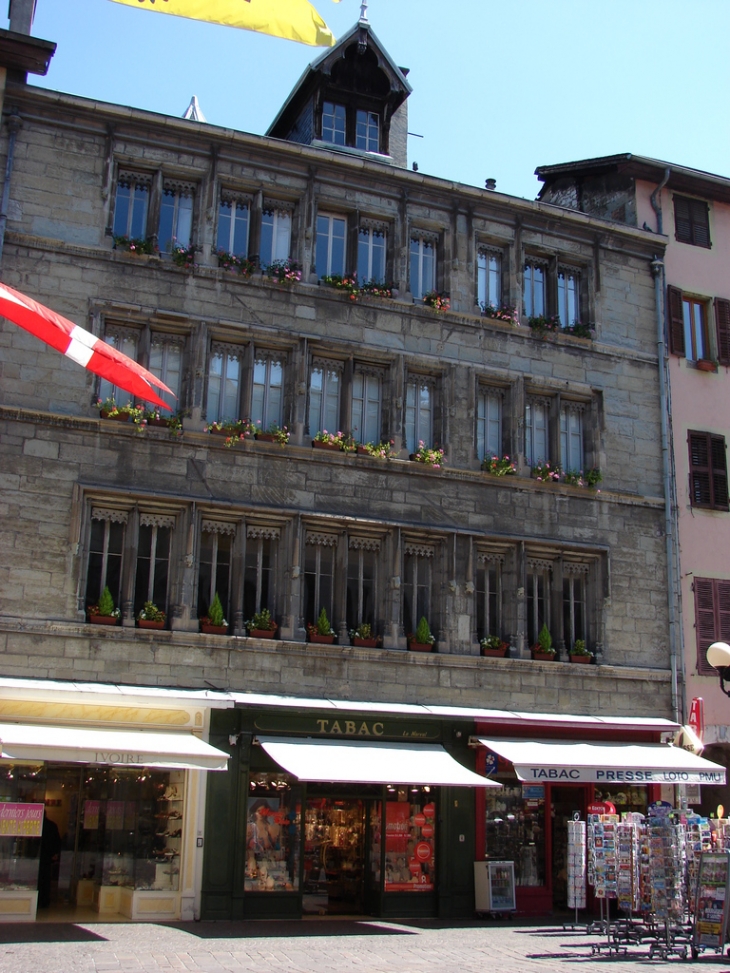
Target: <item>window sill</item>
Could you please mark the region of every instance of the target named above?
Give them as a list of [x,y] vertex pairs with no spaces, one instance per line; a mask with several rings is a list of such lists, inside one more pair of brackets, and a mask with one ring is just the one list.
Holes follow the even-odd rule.
[[394,160],[392,156],[360,149],[352,146],[341,146],[318,139],[313,139],[311,143],[312,147],[330,150],[336,152],[351,155],[363,159],[379,162],[390,165],[395,165]]

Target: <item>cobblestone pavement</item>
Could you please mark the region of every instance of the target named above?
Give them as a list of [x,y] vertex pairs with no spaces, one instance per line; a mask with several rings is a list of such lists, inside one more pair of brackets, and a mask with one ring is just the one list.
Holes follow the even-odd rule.
[[682,962],[679,958],[648,960],[648,946],[630,948],[628,956],[592,956],[591,945],[600,938],[554,926],[486,921],[405,921],[324,919],[293,922],[142,924],[129,923],[37,924],[0,925],[0,972],[5,973],[81,973],[187,971],[198,973],[447,973],[545,973],[552,971],[635,973],[639,969],[730,972],[730,958],[704,952],[696,961]]

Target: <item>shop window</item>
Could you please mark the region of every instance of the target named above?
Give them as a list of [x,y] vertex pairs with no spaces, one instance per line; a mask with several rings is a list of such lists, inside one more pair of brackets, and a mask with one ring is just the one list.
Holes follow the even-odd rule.
[[551,562],[535,559],[529,559],[527,566],[527,587],[526,594],[527,616],[527,635],[530,646],[537,644],[539,633],[544,623],[550,629]]
[[243,346],[225,344],[214,342],[211,347],[208,371],[208,384],[206,410],[206,417],[209,422],[239,418],[240,412],[241,363],[244,353]]
[[248,250],[249,228],[249,203],[247,199],[239,198],[232,194],[222,191],[219,207],[217,234],[217,248],[240,257],[246,257]]
[[560,445],[561,465],[565,471],[582,471],[584,466],[583,434],[583,413],[584,407],[582,403],[563,402],[560,409]]
[[346,109],[344,105],[336,104],[328,101],[324,101],[322,109],[322,120],[321,135],[322,141],[337,145],[345,146],[346,142]]
[[384,892],[427,892],[436,889],[436,804],[430,787],[399,787],[388,785],[385,806],[385,865]]
[[523,310],[526,318],[539,317],[546,315],[547,302],[546,281],[546,266],[538,262],[527,261],[524,266],[523,285]]
[[730,581],[717,579],[695,578],[693,583],[695,600],[695,624],[697,636],[697,672],[703,675],[716,675],[716,670],[711,667],[707,661],[706,655],[708,647],[715,641],[730,642]]
[[173,412],[180,408],[183,360],[184,338],[180,336],[157,333],[152,334],[149,361],[149,370],[170,388],[172,394],[158,390],[159,395],[170,407]]
[[260,249],[259,259],[261,267],[266,268],[276,261],[286,261],[290,255],[292,220],[291,212],[286,209],[279,208],[274,205],[270,206],[265,206],[262,213],[261,224]]
[[128,519],[128,512],[111,509],[93,508],[91,515],[89,550],[85,602],[86,606],[97,604],[104,588],[109,587],[116,608],[120,608],[122,566],[125,529]]
[[422,441],[429,448],[433,446],[434,381],[427,376],[413,377],[407,382],[405,402],[405,429],[406,447],[410,453],[414,453]]
[[137,553],[134,611],[135,617],[147,601],[152,601],[161,610],[167,614],[171,537],[176,518],[170,516],[141,512]]
[[546,882],[545,859],[545,785],[522,785],[514,777],[504,778],[494,778],[504,785],[501,790],[485,789],[486,814],[485,829],[485,856],[486,860],[514,861],[515,885],[525,887],[544,886]]
[[357,368],[352,379],[352,409],[351,432],[354,439],[359,443],[378,443],[381,438],[381,417],[382,375],[379,371]]
[[310,375],[308,429],[312,436],[319,431],[325,431],[334,432],[339,430],[340,416],[340,395],[342,362],[314,358]]
[[482,387],[478,389],[477,400],[477,456],[481,461],[486,457],[497,456],[501,458],[503,449],[502,444],[502,393],[498,390]]
[[345,274],[345,249],[347,222],[345,218],[333,215],[318,214],[316,225],[316,245],[315,262],[316,272],[319,277],[328,276],[341,276]]
[[[126,355],[134,361],[137,359],[139,332],[135,330],[111,326],[106,328],[104,336],[104,341],[116,350]],[[99,385],[99,396],[100,400],[114,399],[117,406],[133,404],[134,399],[132,393],[114,385],[108,379],[101,379]]]
[[577,271],[566,268],[560,268],[558,272],[557,288],[558,306],[558,317],[562,327],[568,327],[580,321],[580,277]]
[[357,110],[356,115],[356,136],[355,147],[365,151],[377,153],[380,151],[379,147],[380,143],[379,138],[380,128],[379,115],[374,112],[362,110]]
[[246,816],[246,857],[244,877],[244,890],[248,892],[298,892],[301,849],[301,823],[302,787],[296,780],[283,772],[273,774],[252,772],[250,779]]
[[203,520],[200,541],[197,617],[205,617],[217,591],[221,602],[225,618],[229,618],[232,551],[237,526],[231,523],[208,520]]
[[405,545],[403,563],[403,624],[406,637],[415,633],[421,616],[426,618],[433,632],[435,621],[431,616],[432,569],[434,553],[434,547],[427,545],[410,543]]
[[437,240],[431,235],[425,235],[416,232],[410,239],[410,288],[414,299],[420,301],[424,295],[436,289],[436,252]]
[[549,461],[549,400],[530,397],[527,401],[525,407],[525,451],[527,462],[532,468],[540,463]]
[[264,526],[249,525],[246,534],[246,550],[244,571],[243,611],[244,619],[251,619],[255,613],[267,609],[273,613],[275,606],[275,597],[274,586],[276,555],[280,533],[279,528]]
[[675,218],[675,237],[677,241],[710,249],[709,212],[707,203],[701,200],[675,195],[673,199]]
[[502,253],[490,250],[480,249],[477,258],[477,299],[479,306],[483,309],[490,306],[496,308],[500,308],[502,301]]
[[563,566],[563,635],[568,651],[572,650],[577,640],[588,641],[586,604],[587,596],[588,565],[566,562]]
[[305,624],[315,624],[323,607],[331,624],[334,628],[334,583],[336,559],[337,536],[332,534],[308,531],[306,536],[304,582],[304,608]]
[[265,431],[274,425],[280,426],[282,422],[283,392],[283,361],[274,354],[268,354],[258,351],[254,360],[252,390],[251,419],[261,430]]
[[501,606],[502,594],[502,570],[503,554],[479,553],[477,560],[476,586],[477,636],[479,640],[492,635],[502,636]]
[[692,506],[727,511],[728,507],[728,490],[725,437],[720,435],[691,430],[688,434],[690,485],[690,501]]
[[357,276],[360,283],[371,281],[381,284],[385,282],[386,256],[386,236],[384,228],[376,225],[369,226],[361,224],[358,234]]
[[194,200],[194,185],[186,183],[176,183],[165,181],[160,204],[160,214],[158,232],[158,240],[159,250],[170,253],[174,247],[189,247],[191,243]]
[[375,630],[376,622],[377,561],[380,548],[380,540],[357,537],[349,537],[347,588],[347,605],[346,609],[348,630],[352,630],[363,624],[370,624]]
[[147,222],[151,185],[151,176],[146,174],[137,174],[121,170],[119,174],[116,189],[113,228],[112,232],[115,237],[125,237],[138,240],[147,238]]
[[23,815],[14,820],[11,814],[5,816],[0,834],[0,891],[21,890],[28,892],[39,891],[39,905],[48,907],[51,877],[50,862],[45,870],[47,874],[46,883],[39,874],[40,852],[46,790],[46,775],[44,764],[13,764],[4,761],[3,771],[0,777],[0,807],[6,804],[29,806],[22,809]]

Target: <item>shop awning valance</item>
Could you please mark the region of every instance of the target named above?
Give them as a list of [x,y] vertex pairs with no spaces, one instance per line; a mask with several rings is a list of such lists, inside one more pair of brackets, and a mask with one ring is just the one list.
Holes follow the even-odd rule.
[[228,754],[211,746],[189,732],[177,733],[98,729],[42,725],[0,724],[0,752],[3,760],[72,762],[99,765],[180,769],[226,770]]
[[477,741],[491,751],[511,762],[519,779],[530,782],[589,782],[605,784],[678,784],[695,783],[716,785],[725,783],[725,768],[681,748],[660,744],[578,743],[495,739],[481,738]]
[[258,736],[258,741],[267,753],[283,768],[301,780],[305,781],[481,787],[501,786],[463,767],[438,744],[381,743]]

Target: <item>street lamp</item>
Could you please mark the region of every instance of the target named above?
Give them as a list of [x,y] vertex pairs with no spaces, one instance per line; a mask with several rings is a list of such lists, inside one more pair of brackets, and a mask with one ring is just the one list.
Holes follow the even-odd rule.
[[730,680],[730,645],[724,642],[713,642],[707,650],[706,657],[710,666],[717,670],[720,678],[721,689],[726,695],[730,696],[730,690],[725,688],[725,680]]

